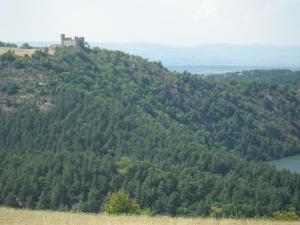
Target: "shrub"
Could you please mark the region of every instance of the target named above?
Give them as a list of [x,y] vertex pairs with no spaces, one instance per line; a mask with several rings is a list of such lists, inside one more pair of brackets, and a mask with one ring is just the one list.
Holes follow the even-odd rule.
[[8,95],[13,95],[17,94],[19,88],[17,84],[11,82],[7,84],[3,87],[2,86],[2,90],[1,91],[6,93]]
[[211,215],[216,218],[219,218],[220,217],[223,210],[222,208],[214,206],[211,207],[211,213],[212,211]]
[[291,220],[295,220],[299,219],[299,218],[296,212],[295,213],[295,209],[292,209],[288,211],[277,211],[272,214],[272,217],[276,220],[284,220],[286,221]]
[[0,59],[4,62],[13,62],[16,58],[15,54],[13,53],[15,52],[9,51],[5,53],[0,57]]
[[135,199],[129,197],[129,194],[122,190],[114,193],[109,193],[107,197],[106,198],[104,205],[104,211],[108,213],[109,214],[140,214],[141,212],[140,206],[135,200]]
[[74,212],[88,212],[88,207],[86,202],[83,202],[81,201],[77,203],[72,206],[71,211]]

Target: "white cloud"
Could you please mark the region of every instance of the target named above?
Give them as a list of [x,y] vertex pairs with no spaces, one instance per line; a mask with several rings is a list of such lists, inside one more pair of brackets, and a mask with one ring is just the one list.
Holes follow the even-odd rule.
[[[298,6],[300,10],[300,1],[296,2],[296,0],[263,0],[265,1],[257,0],[202,0],[200,3],[197,11],[195,17],[196,24],[200,27],[203,32],[203,38],[208,41],[215,42],[253,43],[270,43],[274,44],[279,43],[300,43],[297,41],[300,32],[294,32],[290,27],[294,20],[300,20],[300,16],[293,13],[293,8],[291,8],[291,3],[293,3],[293,7]],[[297,29],[294,23],[294,29]]]
[[223,1],[221,2],[222,1],[215,2],[217,1],[202,0],[200,3],[200,5],[197,12],[196,13],[196,17],[202,19],[210,19],[213,17],[219,16],[218,15],[220,10],[222,6]]
[[57,39],[58,34],[62,32],[87,36],[89,40],[108,42],[156,42],[175,45],[194,45],[213,42],[226,43],[259,43],[282,44],[300,44],[300,31],[299,27],[300,15],[300,0],[176,0],[87,0],[28,0],[24,1],[18,0],[0,0],[1,4],[0,11],[0,40],[53,40]]

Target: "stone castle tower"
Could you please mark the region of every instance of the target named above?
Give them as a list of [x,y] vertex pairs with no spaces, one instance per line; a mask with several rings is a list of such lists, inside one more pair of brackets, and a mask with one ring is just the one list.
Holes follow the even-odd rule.
[[76,47],[80,47],[83,48],[85,45],[85,41],[84,37],[79,37],[75,36],[73,40],[71,37],[66,37],[65,34],[61,34],[61,46],[71,47],[70,46]]

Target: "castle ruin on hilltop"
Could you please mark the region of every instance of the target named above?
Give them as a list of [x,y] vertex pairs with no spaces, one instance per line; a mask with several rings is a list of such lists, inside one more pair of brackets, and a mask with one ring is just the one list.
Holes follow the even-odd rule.
[[85,40],[84,37],[79,37],[75,36],[73,40],[71,37],[66,37],[65,34],[61,34],[61,46],[64,46],[68,47],[72,46],[75,47],[79,47],[84,48],[85,44]]

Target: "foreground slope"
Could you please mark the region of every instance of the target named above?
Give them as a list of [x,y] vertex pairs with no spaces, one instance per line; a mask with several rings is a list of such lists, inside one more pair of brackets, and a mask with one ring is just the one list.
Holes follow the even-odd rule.
[[59,212],[41,211],[19,210],[4,208],[0,208],[0,224],[5,225],[68,225],[83,225],[81,224],[90,225],[163,225],[216,225],[214,224],[223,225],[238,225],[242,224],[253,225],[298,225],[300,222],[293,221],[291,222],[266,220],[250,219],[222,219],[218,220],[210,218],[181,218],[159,217],[137,216],[110,216],[104,215],[71,213]]
[[211,206],[222,206],[224,216],[241,215],[250,217],[268,215],[277,210],[300,209],[300,175],[284,171],[280,172],[258,161],[299,153],[300,125],[300,93],[297,87],[209,80],[186,74],[171,73],[159,63],[151,63],[139,57],[99,49],[87,50],[60,48],[52,55],[42,52],[36,52],[30,57],[20,57],[7,53],[1,56],[0,88],[1,92],[0,133],[0,203],[10,206],[43,209],[70,209],[88,212],[98,212],[108,192],[125,189],[144,207],[150,208],[153,213],[176,215],[209,215]]

